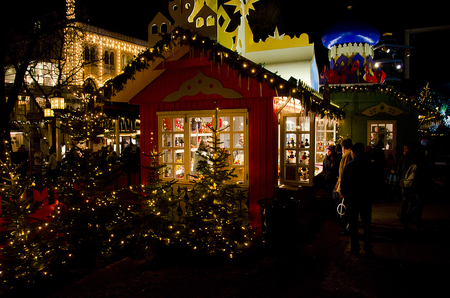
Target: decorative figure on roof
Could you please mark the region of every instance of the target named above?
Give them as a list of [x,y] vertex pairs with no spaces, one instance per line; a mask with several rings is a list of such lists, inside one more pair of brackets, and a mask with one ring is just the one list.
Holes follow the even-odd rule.
[[320,84],[323,85],[328,82],[330,84],[363,83],[383,83],[386,76],[384,72],[380,69],[374,70],[373,55],[373,46],[377,44],[380,38],[380,33],[376,28],[366,23],[356,21],[347,19],[337,24],[332,26],[322,35],[322,44],[329,49],[329,54],[330,64],[329,69],[325,68],[320,75]]
[[[254,36],[248,21],[248,16],[251,10],[255,10],[254,4],[260,0],[229,0],[223,5],[235,6],[234,13],[240,13],[240,24],[234,29],[228,28],[231,20],[222,5],[218,6],[218,0],[174,0],[169,3],[169,13],[174,20],[172,24],[163,14],[158,13],[149,25],[148,31],[149,48],[153,47],[160,39],[160,34],[172,32],[177,26],[196,32],[200,35],[209,37],[213,40],[217,40],[222,45],[254,62],[264,64],[267,69],[277,73],[285,79],[292,77],[312,86],[314,90],[318,91],[319,83],[318,75],[319,71],[315,60],[314,45],[310,42],[307,34],[293,37],[280,33],[276,27],[274,33],[265,40],[254,41]],[[288,63],[291,67],[284,67]]]

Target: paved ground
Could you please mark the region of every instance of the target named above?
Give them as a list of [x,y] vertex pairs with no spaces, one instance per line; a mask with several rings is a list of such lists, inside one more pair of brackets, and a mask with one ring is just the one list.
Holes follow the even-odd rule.
[[431,190],[423,215],[426,228],[405,230],[396,217],[400,207],[400,201],[376,201],[373,206],[374,251],[377,255],[377,259],[368,259],[364,255],[357,257],[346,253],[349,243],[347,237],[337,235],[341,227],[337,221],[325,216],[323,208],[323,193],[319,191],[316,204],[312,204],[300,215],[298,228],[293,232],[275,248],[270,249],[266,246],[260,246],[251,256],[229,263],[212,260],[203,263],[194,258],[187,260],[183,257],[177,256],[159,259],[153,262],[125,259],[95,273],[72,285],[64,287],[45,297],[397,297],[433,297],[448,296],[447,286],[449,282],[450,252],[450,200],[443,177],[448,174],[448,169],[442,165],[435,170],[435,188]]

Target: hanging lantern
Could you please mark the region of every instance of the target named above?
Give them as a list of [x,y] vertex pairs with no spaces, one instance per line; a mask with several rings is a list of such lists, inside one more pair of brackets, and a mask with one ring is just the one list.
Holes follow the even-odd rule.
[[65,102],[64,97],[59,97],[58,96],[50,98],[51,108],[53,110],[61,110],[65,108]]
[[44,111],[44,117],[54,117],[54,113],[52,109],[50,108],[45,108]]

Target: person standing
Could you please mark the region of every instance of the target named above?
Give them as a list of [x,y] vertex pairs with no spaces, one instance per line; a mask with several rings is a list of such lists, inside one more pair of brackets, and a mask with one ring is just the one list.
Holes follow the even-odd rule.
[[413,162],[413,157],[410,151],[410,145],[405,145],[404,147],[403,154],[400,158],[397,167],[397,174],[399,178],[399,185],[401,189],[402,199],[402,206],[398,216],[399,219],[406,229],[408,227],[407,212],[411,197],[412,193],[410,188],[404,186],[404,179],[407,172],[409,168]]
[[[399,215],[399,219],[407,230],[409,227],[409,223],[414,223],[419,228],[423,228],[422,213],[425,199],[432,183],[431,178],[430,164],[426,161],[425,148],[420,144],[414,143],[410,146],[408,154],[410,155],[408,161],[409,167],[407,167],[406,172],[402,177],[401,182],[403,186],[402,190],[403,198],[401,208]],[[408,177],[409,183],[404,182]],[[416,167],[411,167],[413,165]]]
[[337,182],[335,186],[335,191],[340,194],[341,193],[340,188],[341,176],[343,171],[346,164],[352,160],[351,149],[352,145],[352,140],[349,138],[341,140],[341,143],[343,155],[342,156],[339,167],[339,176]]
[[345,199],[347,210],[347,216],[349,224],[350,239],[351,245],[351,253],[355,254],[359,254],[360,248],[358,227],[359,215],[361,218],[362,225],[364,232],[363,236],[364,244],[364,250],[367,257],[374,257],[372,246],[372,229],[371,224],[373,192],[373,167],[370,159],[364,151],[364,144],[357,142],[352,147],[352,161],[347,164],[342,172],[341,181],[341,191]]
[[[341,202],[341,186],[340,188],[341,180],[341,176],[345,166],[348,163],[352,160],[351,149],[351,148],[353,144],[351,139],[349,138],[341,140],[341,145],[343,153],[342,157],[339,164],[339,172],[338,179],[336,183],[334,193],[333,191],[334,196],[335,206],[338,206]],[[346,216],[344,216],[344,224],[343,222],[344,229],[339,232],[340,235],[348,235],[349,231],[349,228],[348,223],[346,219]]]
[[29,167],[28,158],[29,160],[29,152],[26,150],[24,145],[21,145],[19,149],[14,154],[13,163],[14,163],[20,166],[19,167],[20,178],[24,178],[26,174]]
[[53,147],[49,149],[50,156],[49,158],[48,167],[47,172],[48,170],[48,174],[47,174],[49,179],[56,179],[58,175],[57,170],[57,164],[58,166],[56,152],[54,148]]
[[[337,215],[335,210],[333,196],[333,191],[337,181],[339,172],[339,160],[338,162],[334,146],[328,146],[326,149],[326,155],[323,161],[323,177],[325,189],[329,193],[329,197],[326,203],[326,208],[331,209],[332,215]],[[331,206],[332,208],[328,207]]]

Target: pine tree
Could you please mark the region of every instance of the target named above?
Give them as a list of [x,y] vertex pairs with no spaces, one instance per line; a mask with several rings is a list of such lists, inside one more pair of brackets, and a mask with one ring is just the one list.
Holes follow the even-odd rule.
[[69,246],[58,237],[53,224],[38,212],[43,211],[45,215],[54,212],[58,212],[57,208],[48,205],[44,206],[45,200],[37,200],[33,195],[33,189],[36,185],[25,177],[20,177],[19,166],[11,166],[10,158],[6,158],[6,162],[2,162],[1,207],[0,232],[1,236],[0,249],[0,293],[19,290],[25,286],[34,285],[54,272],[53,268],[58,267],[71,257],[66,252]]
[[203,152],[197,152],[197,154],[202,154],[206,159],[199,162],[198,171],[202,174],[195,178],[193,182],[193,187],[190,193],[187,208],[188,212],[184,219],[185,231],[184,229],[183,240],[192,248],[201,250],[213,255],[224,254],[231,258],[237,253],[250,244],[248,229],[244,225],[247,215],[240,207],[241,202],[245,202],[248,197],[246,191],[231,180],[238,175],[234,174],[234,169],[229,169],[230,152],[220,147],[219,131],[217,126],[209,128],[213,131],[211,146]]
[[139,208],[134,202],[136,195],[128,188],[118,190],[118,180],[123,174],[124,163],[114,164],[108,163],[89,147],[96,137],[104,132],[109,122],[107,116],[100,111],[91,106],[84,106],[81,110],[77,111],[66,112],[61,119],[61,130],[72,137],[73,142],[72,148],[63,161],[63,166],[58,179],[46,181],[46,185],[51,189],[55,199],[65,206],[65,210],[53,218],[53,222],[59,226],[59,230],[67,242],[71,244],[73,261],[72,273],[79,275],[95,266],[106,264],[122,256],[135,245],[130,240],[130,234],[133,229],[132,225],[134,214],[134,210]]
[[135,221],[135,228],[133,234],[133,242],[136,243],[136,248],[140,254],[146,255],[154,253],[150,249],[156,245],[171,245],[177,243],[177,239],[181,234],[184,226],[178,215],[178,209],[182,201],[180,197],[174,194],[174,186],[177,180],[165,181],[159,178],[162,174],[166,165],[158,163],[161,155],[155,152],[150,152],[149,156],[150,161],[148,166],[143,166],[147,171],[147,182],[142,190],[142,194],[139,199],[139,204],[143,207],[136,212]]

